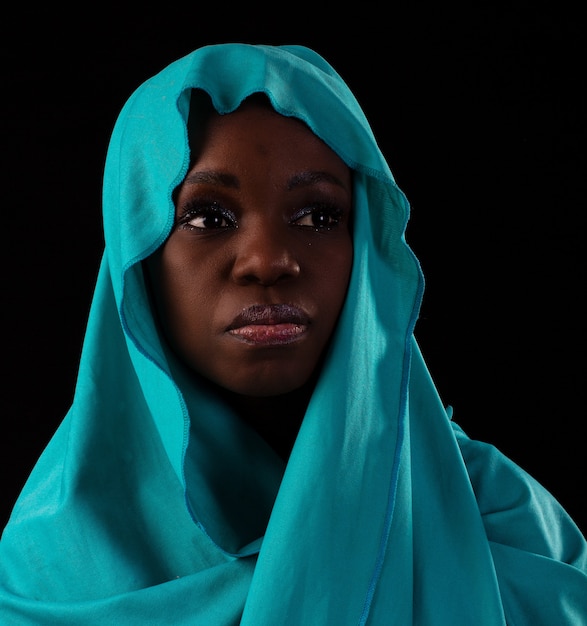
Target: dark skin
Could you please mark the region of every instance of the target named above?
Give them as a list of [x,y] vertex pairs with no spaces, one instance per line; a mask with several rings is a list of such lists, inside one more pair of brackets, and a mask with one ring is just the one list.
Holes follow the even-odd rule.
[[192,142],[192,164],[176,195],[176,224],[164,245],[146,263],[152,291],[165,338],[185,366],[208,382],[284,459],[288,457],[311,396],[320,366],[346,297],[352,262],[352,239],[350,229],[352,201],[351,172],[344,162],[300,121],[280,115],[257,99],[242,105],[236,112],[221,116],[211,111]]

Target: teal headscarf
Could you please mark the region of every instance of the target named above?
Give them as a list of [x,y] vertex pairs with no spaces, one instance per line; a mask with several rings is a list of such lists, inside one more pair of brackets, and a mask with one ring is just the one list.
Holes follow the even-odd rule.
[[[303,47],[230,44],[204,47],[178,60],[139,87],[125,105],[114,128],[106,162],[103,201],[106,248],[96,285],[72,407],[32,472],[0,541],[0,625],[152,625],[257,626],[428,625],[467,626],[587,624],[587,544],[577,527],[551,495],[492,446],[468,439],[443,406],[413,335],[423,291],[420,265],[403,238],[410,208],[393,177],[357,101],[333,68],[315,52]],[[250,94],[263,91],[280,114],[300,118],[354,170],[354,261],[349,291],[337,330],[288,463],[284,463],[255,432],[183,372],[160,340],[144,284],[141,262],[164,242],[174,222],[173,192],[186,174],[189,162],[187,119],[193,89],[206,91],[219,113],[230,113]]]

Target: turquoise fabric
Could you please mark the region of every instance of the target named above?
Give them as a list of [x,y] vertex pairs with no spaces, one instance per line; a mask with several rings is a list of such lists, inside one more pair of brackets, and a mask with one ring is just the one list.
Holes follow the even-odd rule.
[[[346,625],[555,626],[587,624],[587,543],[577,527],[551,495],[492,446],[469,439],[442,404],[413,335],[424,287],[420,265],[403,237],[410,209],[375,141],[363,112],[343,81],[324,59],[305,47],[230,44],[204,47],[170,65],[138,88],[125,105],[114,128],[106,162],[103,203],[106,248],[96,285],[72,407],[30,475],[0,541],[0,625],[146,625],[339,626]],[[145,289],[140,263],[164,242],[173,222],[172,192],[186,174],[189,158],[186,124],[192,88],[205,89],[219,112],[228,114],[251,92],[266,92],[277,112],[304,120],[355,172],[354,264],[349,291],[335,337],[287,466],[253,431],[190,379],[160,343]]]

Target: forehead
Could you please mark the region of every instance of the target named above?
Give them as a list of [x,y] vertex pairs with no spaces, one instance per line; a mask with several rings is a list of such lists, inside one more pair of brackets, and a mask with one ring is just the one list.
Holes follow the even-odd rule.
[[190,115],[189,129],[191,153],[191,169],[205,161],[214,162],[219,166],[229,167],[234,165],[246,171],[253,162],[247,160],[266,161],[267,175],[279,168],[327,169],[344,179],[350,179],[350,170],[340,157],[317,136],[311,130],[304,122],[296,118],[283,116],[275,111],[266,99],[255,98],[245,101],[236,111],[226,114],[219,114],[209,105],[204,108],[200,102]]

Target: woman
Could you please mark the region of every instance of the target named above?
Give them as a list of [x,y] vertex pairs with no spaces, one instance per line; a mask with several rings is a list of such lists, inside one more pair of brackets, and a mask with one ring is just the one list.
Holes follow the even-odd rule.
[[408,209],[357,102],[331,66],[308,48],[230,44],[204,47],[174,63],[139,88],[123,108],[110,142],[104,180],[104,224],[106,248],[97,283],[72,408],[31,474],[0,542],[0,616],[6,624],[241,624],[245,625],[394,624],[582,624],[587,618],[587,544],[576,526],[546,490],[491,446],[468,439],[442,405],[413,335],[423,291],[421,268],[404,239]]

